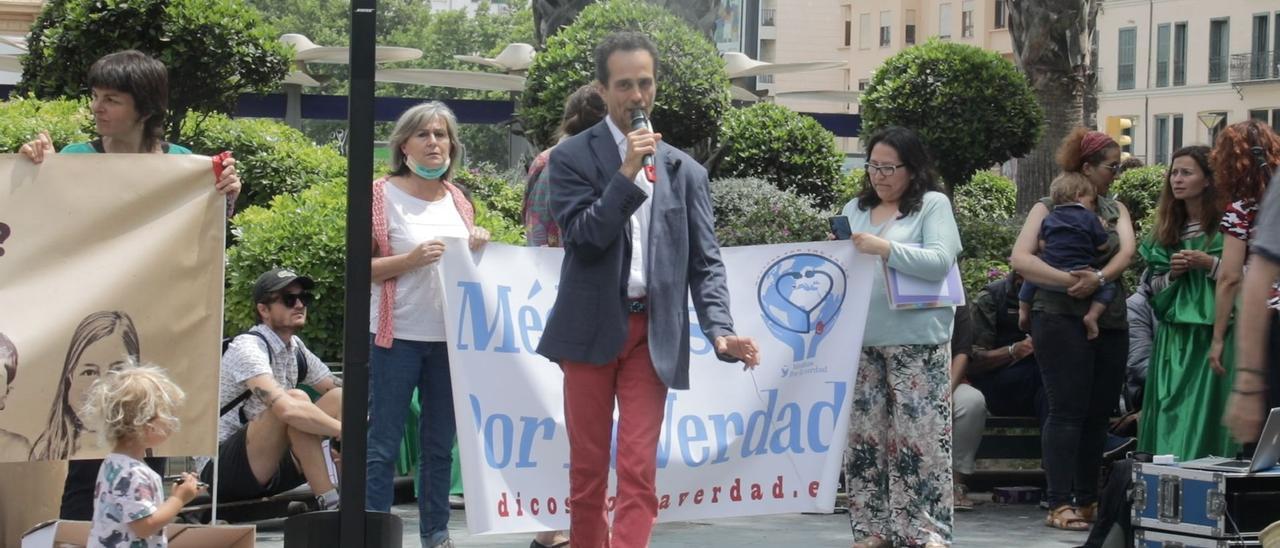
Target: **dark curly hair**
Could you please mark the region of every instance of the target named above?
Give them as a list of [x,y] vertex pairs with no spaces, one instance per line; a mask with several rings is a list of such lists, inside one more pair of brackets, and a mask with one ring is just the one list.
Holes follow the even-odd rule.
[[561,123],[558,130],[560,136],[573,136],[599,123],[608,114],[608,108],[595,86],[588,84],[580,87],[569,96],[565,103]]
[[[933,170],[930,157],[922,140],[915,131],[901,126],[889,126],[877,132],[867,141],[866,152],[868,160],[874,148],[881,143],[892,148],[898,153],[900,161],[911,176],[899,203],[899,219],[904,218],[922,209],[924,195],[928,192],[938,190],[937,178]],[[862,189],[857,197],[859,210],[867,211],[881,204],[881,200],[872,183],[869,169],[864,176],[862,183]]]
[[1218,137],[1210,157],[1215,175],[1215,181],[1222,201],[1248,200],[1259,201],[1276,166],[1280,164],[1280,139],[1266,122],[1251,119],[1231,125],[1223,130]]

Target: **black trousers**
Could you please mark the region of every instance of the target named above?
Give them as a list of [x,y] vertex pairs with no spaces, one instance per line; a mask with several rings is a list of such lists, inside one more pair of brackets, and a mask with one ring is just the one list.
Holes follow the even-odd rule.
[[1128,346],[1128,329],[1103,329],[1095,340],[1088,340],[1080,316],[1035,312],[1032,317],[1032,331],[1049,409],[1047,421],[1042,431],[1042,453],[1047,485],[1047,499],[1051,508],[1072,503],[1083,506],[1096,501],[1098,479],[1109,418],[1118,401],[1123,385]]
[[[60,511],[60,519],[68,520],[91,521],[93,517],[95,483],[102,463],[102,459],[68,461],[68,472],[65,480]],[[163,477],[165,472],[166,459],[162,457],[149,457],[144,460],[150,467]]]

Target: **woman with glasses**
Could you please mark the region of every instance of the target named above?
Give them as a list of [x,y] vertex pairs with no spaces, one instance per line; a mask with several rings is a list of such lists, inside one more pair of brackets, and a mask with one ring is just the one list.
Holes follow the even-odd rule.
[[[1097,196],[1095,210],[1107,232],[1107,242],[1090,268],[1067,272],[1052,267],[1036,255],[1041,228],[1055,204],[1045,197],[1032,208],[1020,232],[1012,253],[1012,267],[1027,280],[1041,286],[1067,286],[1067,292],[1039,291],[1033,296],[1030,325],[1050,411],[1042,432],[1042,451],[1050,510],[1045,525],[1066,530],[1087,531],[1097,512],[1097,483],[1110,412],[1118,400],[1123,385],[1128,346],[1126,295],[1121,278],[1136,249],[1132,222],[1126,207],[1107,194],[1121,163],[1120,145],[1103,133],[1078,127],[1064,139],[1056,155],[1062,173],[1082,175],[1094,185]],[[1083,319],[1091,304],[1091,298],[1107,281],[1117,281],[1117,294],[1097,320],[1098,336],[1089,338]]]
[[[856,420],[851,421],[845,466],[851,525],[856,541],[854,548],[879,548],[893,546],[948,546],[952,536],[953,498],[952,471],[950,356],[948,349],[954,315],[953,307],[894,309],[889,306],[882,269],[875,269],[871,300],[852,402]],[[851,241],[859,252],[875,256],[897,272],[933,281],[946,279],[962,248],[950,201],[938,188],[924,144],[913,130],[890,126],[871,137],[867,144],[868,158],[862,192],[842,208],[853,232]]]
[[389,140],[392,153],[391,174],[373,183],[374,257],[372,261],[370,380],[367,476],[368,489],[367,510],[389,512],[393,497],[393,474],[414,389],[418,390],[421,413],[419,420],[420,460],[418,468],[420,536],[422,548],[452,548],[448,530],[450,479],[455,428],[453,399],[443,317],[443,289],[437,267],[445,249],[444,237],[466,240],[473,251],[487,243],[490,233],[474,224],[474,210],[469,198],[451,180],[462,156],[455,115],[443,102],[427,102],[409,109],[399,118]]

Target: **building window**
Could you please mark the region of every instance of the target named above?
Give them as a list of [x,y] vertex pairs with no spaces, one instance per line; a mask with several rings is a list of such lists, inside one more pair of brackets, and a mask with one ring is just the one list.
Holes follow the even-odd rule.
[[1168,73],[1170,57],[1171,26],[1168,24],[1162,24],[1157,27],[1156,58],[1156,87],[1161,88],[1169,86],[1169,73]]
[[1215,19],[1210,22],[1209,55],[1209,66],[1208,83],[1221,83],[1226,81],[1229,53],[1229,19]]
[[1183,122],[1183,117],[1180,115],[1172,115],[1172,127],[1171,150],[1175,152],[1183,147],[1183,133],[1184,129]]
[[1119,55],[1117,89],[1122,90],[1134,89],[1135,85],[1136,53],[1136,26],[1119,29],[1119,45],[1118,49]]
[[1167,165],[1170,157],[1169,141],[1170,133],[1170,116],[1161,115],[1155,117],[1154,156],[1154,163],[1158,164]]
[[907,45],[912,45],[916,43],[916,14],[915,10],[905,10],[905,27],[904,40]]
[[865,91],[869,84],[869,79],[859,79],[858,82],[858,91]]
[[1249,118],[1266,123],[1272,126],[1273,130],[1278,130],[1275,125],[1280,122],[1280,108],[1274,108],[1270,109],[1255,109],[1249,110]]
[[1174,25],[1173,46],[1173,86],[1185,86],[1187,82],[1186,76],[1187,44],[1187,22],[1182,22]]
[[859,49],[869,49],[871,46],[871,18],[869,13],[861,13],[859,19]]
[[880,47],[889,47],[891,39],[891,12],[887,11],[881,11],[880,16],[879,41]]
[[951,20],[952,16],[951,9],[952,7],[950,3],[941,3],[939,6],[939,37],[943,39],[950,39],[951,35]]
[[852,42],[852,15],[851,6],[844,6],[842,9],[842,14],[844,34],[844,38],[843,45],[846,47],[851,46]]
[[974,36],[974,9],[973,0],[964,0],[962,4],[962,9],[961,34],[962,38],[970,38]]
[[1251,51],[1250,76],[1255,80],[1268,78],[1268,65],[1269,17],[1265,14],[1253,16],[1253,35]]
[[1003,29],[1008,27],[1008,15],[1005,0],[995,0],[994,7],[994,15],[993,28],[998,29]]

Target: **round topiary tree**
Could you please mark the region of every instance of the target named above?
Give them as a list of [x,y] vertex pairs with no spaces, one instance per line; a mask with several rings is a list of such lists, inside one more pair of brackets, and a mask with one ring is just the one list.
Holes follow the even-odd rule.
[[767,181],[759,178],[730,178],[711,181],[710,188],[713,211],[716,218],[716,237],[722,246],[754,245],[816,241],[825,239],[827,231],[827,215],[815,206],[811,199],[791,191],[779,189]]
[[926,43],[906,49],[885,61],[875,73],[860,99],[863,136],[890,125],[904,126],[918,131],[934,157],[938,171],[951,190],[970,179],[973,173],[1029,152],[1039,139],[1043,124],[1043,114],[1025,78],[1012,63],[996,53],[971,46],[931,39]]
[[240,93],[265,91],[275,86],[287,73],[291,55],[252,9],[241,0],[51,0],[31,29],[19,91],[43,98],[84,96],[86,72],[99,57],[117,51],[134,48],[154,56],[169,68],[169,140],[177,141],[187,111],[231,112]]
[[237,210],[252,205],[266,206],[275,195],[297,193],[319,182],[346,177],[346,161],[335,148],[317,145],[299,131],[285,124],[268,119],[240,118],[235,119],[219,114],[189,116],[185,122],[179,142],[198,153],[211,156],[229,150],[237,160],[244,187],[238,201]]
[[719,141],[722,147],[718,152],[712,177],[759,177],[769,181],[780,189],[791,190],[810,197],[820,206],[824,207],[836,202],[836,186],[841,177],[842,154],[837,149],[834,136],[811,117],[799,114],[785,107],[771,103],[759,103],[746,108],[733,109],[726,115],[720,128]]
[[539,53],[529,70],[518,113],[528,138],[538,147],[544,148],[554,144],[554,133],[559,124],[565,99],[577,88],[594,80],[593,48],[609,33],[626,30],[645,32],[652,38],[658,48],[657,93],[652,117],[655,131],[663,134],[667,143],[680,148],[690,148],[715,136],[719,120],[729,106],[729,84],[723,62],[710,42],[678,17],[660,8],[635,0],[610,0],[591,5],[582,11],[575,22],[547,40],[545,50]]

